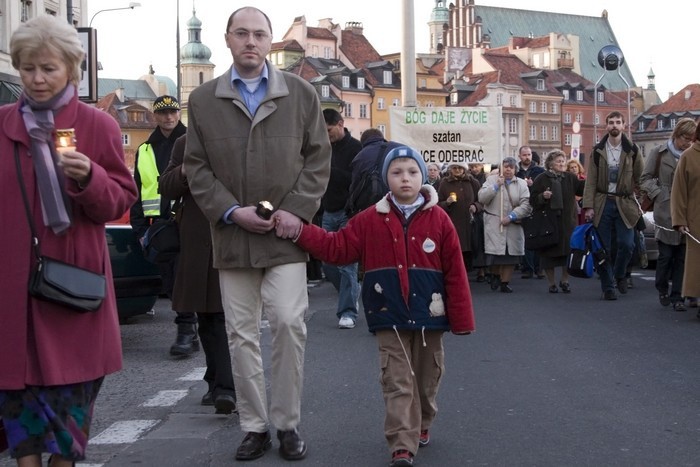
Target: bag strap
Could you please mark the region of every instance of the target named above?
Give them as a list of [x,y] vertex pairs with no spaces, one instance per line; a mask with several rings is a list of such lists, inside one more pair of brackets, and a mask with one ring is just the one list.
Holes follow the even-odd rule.
[[658,179],[659,175],[660,166],[661,158],[661,154],[659,153],[657,153],[657,157],[655,166],[654,177],[656,179]]
[[381,168],[380,165],[383,161],[385,155],[387,151],[388,144],[389,143],[385,142],[381,145],[379,153],[375,161],[374,167],[378,169],[381,173],[382,166]]
[[17,142],[14,142],[14,154],[16,169],[26,215],[32,235],[32,245],[37,261],[39,261],[41,257],[39,242],[35,224],[30,210],[27,192],[23,179],[21,169],[18,146]]

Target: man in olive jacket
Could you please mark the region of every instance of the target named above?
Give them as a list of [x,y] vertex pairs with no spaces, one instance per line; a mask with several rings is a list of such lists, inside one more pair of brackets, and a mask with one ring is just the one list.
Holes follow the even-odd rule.
[[[189,99],[189,119],[184,163],[191,193],[212,226],[213,266],[218,269],[242,430],[248,432],[235,454],[238,461],[259,458],[271,447],[270,424],[276,428],[282,457],[289,460],[303,459],[307,447],[296,429],[299,423],[306,329],[303,317],[308,308],[306,281],[307,254],[286,238],[297,236],[303,221],[310,222],[317,210],[329,178],[331,148],[317,93],[313,87],[298,76],[275,69],[265,58],[270,49],[272,34],[269,18],[256,7],[242,7],[229,17],[225,38],[235,63],[225,74],[194,89]],[[272,332],[271,373],[271,398],[268,418],[265,380],[259,338],[259,326],[263,307]],[[264,200],[275,208],[271,218],[255,208]]]
[[606,118],[607,135],[594,148],[588,167],[583,199],[586,220],[592,220],[598,231],[600,240],[610,256],[612,245],[612,235],[614,230],[616,237],[616,258],[609,258],[599,272],[604,300],[616,300],[615,284],[621,294],[627,293],[626,269],[634,250],[634,228],[641,214],[634,196],[635,189],[639,187],[640,179],[643,168],[643,162],[637,146],[624,135],[625,122],[621,112],[613,111]]

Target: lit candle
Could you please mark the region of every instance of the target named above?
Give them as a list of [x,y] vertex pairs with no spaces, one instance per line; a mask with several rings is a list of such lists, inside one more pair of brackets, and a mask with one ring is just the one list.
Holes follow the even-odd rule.
[[58,153],[62,155],[64,153],[68,151],[75,151],[76,145],[75,132],[73,128],[68,129],[57,129],[56,132],[55,145]]

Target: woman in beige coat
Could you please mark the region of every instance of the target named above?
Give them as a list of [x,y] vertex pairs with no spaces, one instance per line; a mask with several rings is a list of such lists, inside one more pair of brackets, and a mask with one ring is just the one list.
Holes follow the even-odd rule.
[[[640,181],[640,187],[654,202],[653,214],[655,225],[655,236],[658,246],[659,255],[656,266],[655,281],[655,286],[659,294],[659,300],[662,306],[667,306],[672,304],[675,311],[686,311],[681,288],[683,280],[685,263],[686,239],[681,233],[672,228],[670,203],[673,178],[682,152],[690,147],[697,126],[693,119],[683,118],[677,122],[670,139],[665,143],[654,148],[647,157]],[[669,291],[669,280],[672,284]]]
[[[671,194],[671,208],[672,224],[674,228],[685,234],[689,234],[686,240],[686,257],[682,292],[685,297],[700,297],[700,243],[695,239],[700,239],[700,125],[695,132],[693,145],[683,152],[675,172]],[[700,312],[697,316],[700,320]]]
[[501,292],[509,294],[513,291],[509,284],[514,268],[524,254],[524,233],[522,227],[518,221],[530,215],[531,209],[529,201],[530,193],[526,182],[516,177],[517,163],[516,159],[512,157],[505,157],[501,165],[500,173],[489,176],[479,191],[478,196],[479,200],[484,206],[484,243],[487,262],[491,267],[492,276],[491,283],[491,289],[495,291],[500,287]]

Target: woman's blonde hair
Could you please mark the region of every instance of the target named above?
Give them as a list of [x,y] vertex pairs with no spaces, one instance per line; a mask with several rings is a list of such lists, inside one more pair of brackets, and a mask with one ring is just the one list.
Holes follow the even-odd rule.
[[13,67],[18,70],[22,59],[32,57],[43,50],[47,50],[59,56],[67,66],[70,82],[76,85],[81,81],[81,67],[85,54],[76,29],[64,20],[50,15],[41,15],[22,24],[12,33],[10,44],[10,54]]
[[572,160],[567,161],[566,168],[567,166],[567,172],[568,170],[570,165],[576,165],[578,168],[578,173],[580,174],[584,174],[585,170],[583,166],[579,161],[575,159],[570,159]]

